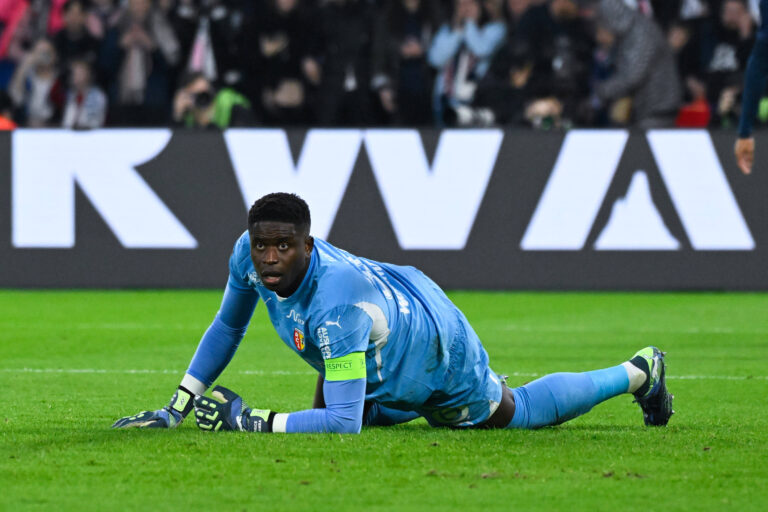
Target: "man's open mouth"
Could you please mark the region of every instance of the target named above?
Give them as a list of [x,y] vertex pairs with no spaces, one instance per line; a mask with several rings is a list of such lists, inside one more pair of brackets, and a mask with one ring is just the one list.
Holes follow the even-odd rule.
[[283,275],[278,273],[272,272],[266,272],[261,275],[262,282],[266,285],[275,285],[279,283]]

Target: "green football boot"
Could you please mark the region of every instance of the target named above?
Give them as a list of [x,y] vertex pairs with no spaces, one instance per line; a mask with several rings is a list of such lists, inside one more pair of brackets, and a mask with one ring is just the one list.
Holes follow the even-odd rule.
[[629,362],[646,372],[648,376],[646,382],[634,393],[635,402],[639,404],[643,412],[645,426],[665,426],[674,412],[672,408],[673,395],[669,393],[666,386],[664,357],[665,353],[652,345],[637,352]]

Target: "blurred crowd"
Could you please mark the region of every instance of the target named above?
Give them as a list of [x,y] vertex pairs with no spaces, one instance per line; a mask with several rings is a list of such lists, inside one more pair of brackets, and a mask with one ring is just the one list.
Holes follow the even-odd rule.
[[[732,127],[738,120],[743,76],[756,33],[756,0],[0,0],[0,128],[37,127],[95,128],[105,126],[173,126],[220,128],[235,126],[530,126],[541,129],[620,126],[658,127],[673,126]],[[768,120],[768,99],[760,108],[760,119]]]

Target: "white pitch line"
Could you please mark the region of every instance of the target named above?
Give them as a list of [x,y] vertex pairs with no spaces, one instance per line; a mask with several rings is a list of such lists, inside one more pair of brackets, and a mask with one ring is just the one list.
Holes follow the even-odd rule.
[[[28,373],[51,374],[176,374],[180,375],[184,372],[180,370],[136,369],[95,369],[83,368],[79,369],[71,368],[0,368],[0,372],[7,373]],[[768,380],[768,376],[711,375],[667,375],[667,379],[676,380],[728,380],[733,381],[756,380]],[[294,371],[274,370],[270,371],[258,370],[241,370],[234,373],[241,375],[274,376],[286,376],[315,375],[315,372],[307,371]],[[517,372],[507,372],[508,377],[540,377],[546,375],[541,373]]]
[[[134,369],[90,369],[86,368],[82,369],[66,368],[2,368],[0,372],[9,373],[29,373],[52,374],[174,374],[183,375],[183,370],[178,370]],[[235,373],[243,375],[263,375],[276,376],[285,375],[289,376],[296,375],[314,375],[317,373],[305,371],[304,372],[275,370],[271,371],[255,370],[236,371]]]
[[[750,380],[768,380],[768,376],[745,376],[723,375],[682,375],[678,376],[672,375],[667,375],[666,379],[683,380],[731,380],[735,381]],[[513,372],[505,374],[510,377],[542,377],[548,374],[536,373]]]
[[[755,329],[749,330],[726,327],[722,327],[700,328],[696,327],[671,329],[667,328],[644,327],[602,328],[590,326],[562,326],[558,325],[542,326],[532,326],[509,324],[505,324],[494,328],[504,331],[534,333],[538,332],[551,333],[568,333],[572,332],[587,333],[615,332],[645,334],[702,334],[707,335],[716,334],[746,334],[759,335],[768,334],[766,330]],[[479,321],[473,324],[482,326],[485,322]]]

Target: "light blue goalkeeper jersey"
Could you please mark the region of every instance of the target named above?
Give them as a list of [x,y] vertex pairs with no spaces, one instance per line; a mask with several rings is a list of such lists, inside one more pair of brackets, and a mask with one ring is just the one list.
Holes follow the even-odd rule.
[[258,295],[267,308],[271,321],[283,342],[320,373],[325,373],[324,360],[344,356],[353,352],[365,352],[367,377],[366,399],[399,409],[414,410],[429,400],[436,391],[444,389],[451,359],[450,354],[451,342],[466,320],[435,283],[415,268],[381,263],[355,256],[316,238],[309,268],[299,288],[289,298],[282,298],[262,284],[250,258],[249,237],[247,231],[237,241],[230,262],[229,286],[243,291],[250,290]]

